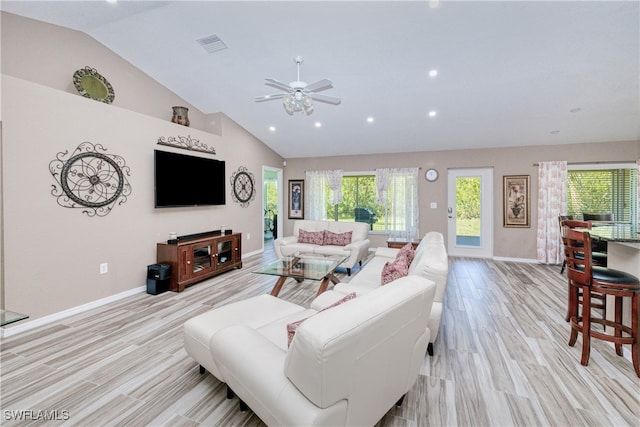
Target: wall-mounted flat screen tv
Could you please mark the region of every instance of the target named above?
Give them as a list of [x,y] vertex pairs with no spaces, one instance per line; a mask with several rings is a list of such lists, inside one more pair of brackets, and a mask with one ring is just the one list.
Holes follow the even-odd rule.
[[218,205],[224,205],[226,192],[225,162],[219,160],[180,154],[155,149],[154,160],[155,166],[154,170],[155,184],[155,208]]

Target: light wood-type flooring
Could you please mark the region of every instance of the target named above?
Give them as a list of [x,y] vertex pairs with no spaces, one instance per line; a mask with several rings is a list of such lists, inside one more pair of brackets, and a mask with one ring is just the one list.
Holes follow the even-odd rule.
[[[452,258],[443,318],[433,357],[426,355],[417,383],[406,396],[402,407],[390,409],[378,426],[640,426],[640,383],[628,359],[617,356],[610,344],[593,341],[590,366],[580,366],[581,337],[575,347],[568,347],[569,325],[564,320],[566,301],[566,276],[559,275],[559,267],[465,258]],[[227,400],[225,386],[208,373],[200,376],[197,365],[183,350],[182,325],[187,319],[216,307],[270,291],[277,278],[250,272],[274,257],[272,249],[244,260],[244,267],[190,287],[180,294],[169,292],[155,296],[141,293],[39,328],[4,338],[1,351],[1,424],[5,426],[44,425],[97,426],[215,426],[264,425],[252,411],[240,412],[237,399]],[[279,297],[305,305],[313,299],[318,283],[307,281],[300,285],[288,280]],[[14,420],[21,415],[33,418],[43,417],[43,411],[59,420]]]

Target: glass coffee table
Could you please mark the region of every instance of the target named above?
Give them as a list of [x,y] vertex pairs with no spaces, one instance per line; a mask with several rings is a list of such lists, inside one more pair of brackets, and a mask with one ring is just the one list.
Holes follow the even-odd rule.
[[287,278],[293,278],[299,283],[308,279],[310,280],[321,281],[317,294],[318,296],[326,290],[330,281],[336,285],[340,280],[334,275],[336,268],[346,260],[347,256],[337,255],[323,256],[323,255],[304,253],[298,253],[273,262],[266,266],[254,271],[252,273],[280,276],[270,294],[277,297]]

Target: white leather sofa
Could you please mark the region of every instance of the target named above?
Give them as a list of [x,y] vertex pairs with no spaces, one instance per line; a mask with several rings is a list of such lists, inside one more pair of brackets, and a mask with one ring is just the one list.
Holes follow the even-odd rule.
[[[436,292],[430,312],[429,328],[431,332],[430,343],[428,349],[429,354],[433,356],[433,344],[437,338],[443,310],[443,304],[448,275],[448,257],[442,233],[437,232],[428,232],[421,240],[415,251],[415,256],[409,267],[408,276],[417,276],[432,280],[436,285]],[[366,263],[362,270],[349,281],[337,284],[333,289],[343,295],[355,292],[358,296],[363,295],[381,286],[381,274],[385,263],[394,260],[400,250],[380,246],[376,251],[374,257]],[[336,299],[341,296],[335,295]]]
[[[229,387],[228,397],[236,395],[241,399],[240,408],[247,405],[269,426],[373,426],[395,404],[401,404],[403,398],[416,382],[430,336],[428,325],[430,310],[436,290],[435,283],[416,276],[407,276],[335,307],[319,312],[342,294],[329,290],[316,298],[308,309],[268,295],[263,295],[224,306],[190,319],[184,326],[184,341],[186,352],[204,368]],[[287,324],[308,317],[299,327],[288,348]]]
[[[361,263],[367,257],[370,244],[368,237],[369,226],[365,223],[355,222],[320,221],[310,220],[296,220],[294,223],[293,235],[274,240],[274,250],[279,259],[292,255],[298,252],[314,253],[324,255],[343,255],[349,257],[342,265],[346,267],[348,275],[351,275],[351,270],[357,263]],[[327,230],[332,233],[339,234],[351,232],[351,243],[343,246],[328,244],[317,244],[300,242],[299,239],[301,229],[308,232],[320,232]]]

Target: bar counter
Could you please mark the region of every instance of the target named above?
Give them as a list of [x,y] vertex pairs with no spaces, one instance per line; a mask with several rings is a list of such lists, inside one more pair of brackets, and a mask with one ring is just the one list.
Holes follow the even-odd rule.
[[[592,229],[586,230],[591,234],[592,238],[596,238],[607,242],[607,267],[625,272],[640,278],[640,234],[637,226],[633,226],[629,224],[600,224],[593,221]],[[631,325],[631,302],[629,298],[623,299],[623,320],[625,324]],[[607,298],[607,318],[612,318],[614,311],[613,298]],[[625,348],[625,356],[629,354]]]

